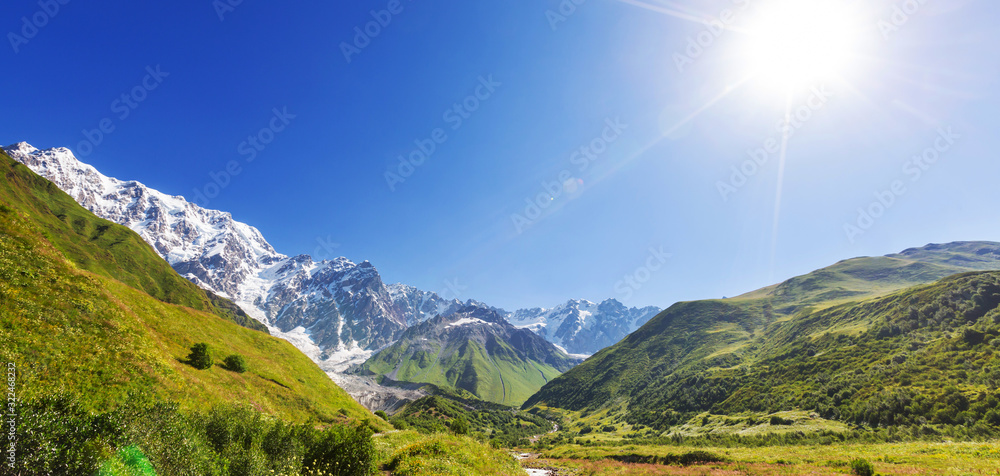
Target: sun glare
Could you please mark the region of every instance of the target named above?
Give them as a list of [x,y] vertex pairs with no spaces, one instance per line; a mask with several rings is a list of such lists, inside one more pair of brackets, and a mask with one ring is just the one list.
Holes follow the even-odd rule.
[[743,55],[753,76],[770,86],[789,91],[833,79],[845,73],[851,66],[859,35],[859,23],[858,16],[847,2],[836,0],[776,0],[760,6],[756,16],[747,25],[746,50]]

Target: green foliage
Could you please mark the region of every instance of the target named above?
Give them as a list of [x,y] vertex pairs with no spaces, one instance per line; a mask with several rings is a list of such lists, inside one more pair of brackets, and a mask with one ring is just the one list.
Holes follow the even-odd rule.
[[449,425],[449,429],[453,434],[460,435],[468,435],[470,430],[469,427],[469,423],[464,416],[459,416],[459,417],[452,419]]
[[210,369],[213,365],[213,359],[210,353],[208,344],[204,343],[198,343],[193,345],[187,358],[187,362],[193,367],[200,370],[205,370]]
[[783,426],[792,425],[795,421],[785,419],[779,416],[775,415],[770,417],[769,424],[773,426]]
[[[137,234],[131,230],[95,216],[53,184],[15,161],[0,150],[0,175],[4,176],[0,183],[0,201],[5,203],[0,212],[1,220],[10,220],[11,215],[20,214],[39,226],[40,235],[53,247],[76,267],[115,280],[142,291],[159,300],[211,313],[245,327],[267,333],[266,326],[249,317],[233,303],[205,291],[179,275]],[[81,300],[81,311],[89,312],[86,302]]]
[[686,466],[703,463],[708,463],[727,462],[726,458],[707,451],[694,450],[679,454],[668,454],[660,456],[629,454],[620,454],[608,456],[608,459],[626,463],[639,464],[648,464],[675,465]]
[[491,335],[473,337],[463,333],[461,328],[448,328],[447,317],[439,316],[408,329],[397,342],[375,354],[362,365],[363,370],[383,378],[389,374],[396,381],[449,387],[469,392],[480,399],[508,405],[520,405],[546,383],[574,365],[574,361],[537,336],[525,330],[514,330],[521,334],[512,339]]
[[494,449],[469,437],[446,434],[420,435],[409,431],[388,435],[390,446],[397,448],[389,454],[382,468],[389,474],[396,476],[523,476],[526,472],[508,451]]
[[396,412],[391,421],[396,429],[414,429],[424,433],[437,433],[463,431],[457,434],[467,434],[489,439],[496,447],[512,447],[526,443],[526,439],[532,436],[546,433],[552,430],[552,424],[542,417],[502,405],[471,398],[463,398],[453,393],[448,395],[434,395],[422,398],[408,404]]
[[103,463],[97,473],[97,476],[157,476],[152,464],[141,450],[137,446],[133,445],[121,449],[115,456]]
[[[131,230],[96,218],[51,184],[0,153],[0,299],[0,361],[16,363],[20,369],[19,398],[35,401],[57,390],[77,396],[84,410],[105,412],[140,397],[178,403],[183,410],[201,409],[232,400],[253,402],[262,412],[299,422],[312,418],[326,423],[356,421],[372,415],[335,385],[321,369],[288,342],[240,325],[216,312],[227,303],[233,312],[239,309],[226,300],[207,298],[204,292],[177,274]],[[190,348],[196,341],[243,356],[255,365],[244,374],[199,371],[184,363]],[[95,441],[89,447],[95,454],[111,457],[110,449]],[[337,408],[346,408],[348,415],[337,415]]]
[[26,403],[22,408],[22,419],[19,426],[20,444],[34,450],[18,454],[19,474],[26,476],[57,474],[140,475],[190,475],[245,476],[269,473],[296,474],[309,470],[331,475],[372,475],[375,469],[375,450],[370,429],[363,425],[335,425],[320,429],[308,424],[291,424],[242,407],[217,407],[207,413],[183,413],[173,404],[138,403],[97,415],[84,411],[73,397],[61,396]]
[[224,367],[228,370],[238,373],[245,373],[248,369],[246,361],[244,357],[237,354],[227,356],[224,360]]
[[[954,275],[934,284],[915,287],[874,298],[823,307],[796,308],[790,316],[779,318],[777,303],[790,303],[788,293],[721,301],[705,301],[676,304],[619,344],[606,349],[547,385],[527,403],[584,412],[626,401],[625,422],[666,432],[704,412],[721,415],[748,413],[769,415],[781,411],[808,410],[823,418],[874,428],[900,427],[892,438],[911,439],[939,433],[965,440],[985,439],[999,432],[996,414],[988,415],[999,404],[1000,365],[996,364],[994,342],[1000,339],[1000,272],[979,272]],[[802,289],[806,281],[799,279],[795,285]]]
[[376,410],[375,415],[382,419],[386,421],[388,421],[388,416],[385,411],[381,410]]
[[875,471],[873,465],[865,459],[858,458],[860,459],[855,459],[850,462],[851,471],[853,475],[860,476],[875,476]]

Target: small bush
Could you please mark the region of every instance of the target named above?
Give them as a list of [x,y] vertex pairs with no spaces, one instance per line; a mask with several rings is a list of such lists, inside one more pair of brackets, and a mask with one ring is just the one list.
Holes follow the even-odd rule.
[[875,471],[873,465],[865,459],[860,458],[852,460],[850,464],[852,473],[857,476],[875,476]]
[[769,421],[771,426],[785,426],[792,425],[795,421],[785,419],[778,416],[771,416]]
[[197,369],[204,370],[211,368],[213,364],[213,360],[209,352],[209,346],[205,343],[197,343],[191,347],[189,356],[187,358],[188,364]]
[[375,415],[384,420],[387,421],[389,420],[388,416],[385,411],[381,410],[375,411]]
[[392,426],[393,425],[394,429],[402,431],[410,428],[410,426],[405,420],[400,418],[396,418],[391,421]]
[[449,430],[453,433],[457,435],[469,435],[469,424],[467,420],[463,417],[459,417],[452,420],[449,425]]
[[248,370],[246,360],[242,356],[234,354],[229,356],[224,359],[224,367],[228,370],[238,373],[244,373]]

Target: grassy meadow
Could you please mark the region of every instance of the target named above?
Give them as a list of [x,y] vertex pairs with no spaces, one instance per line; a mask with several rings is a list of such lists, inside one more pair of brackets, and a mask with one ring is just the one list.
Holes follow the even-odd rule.
[[[768,475],[837,475],[852,474],[851,461],[859,458],[870,462],[878,475],[952,475],[956,476],[1000,474],[1000,443],[908,442],[904,443],[884,443],[770,446],[749,448],[676,447],[651,445],[601,444],[595,446],[563,445],[543,451],[536,457],[525,461],[526,466],[542,468],[556,468],[559,475],[600,476],[651,475],[702,475],[707,476]],[[719,460],[711,462],[696,462],[688,464],[650,464],[626,462],[653,458],[679,458],[687,454],[699,455],[704,453]]]

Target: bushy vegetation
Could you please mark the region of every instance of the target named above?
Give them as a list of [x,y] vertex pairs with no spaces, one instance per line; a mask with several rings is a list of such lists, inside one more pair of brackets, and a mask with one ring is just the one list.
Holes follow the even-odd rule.
[[499,450],[483,444],[470,437],[439,433],[431,435],[425,435],[410,431],[392,434],[379,438],[389,448],[382,469],[395,476],[522,476],[526,473],[507,450]]
[[859,459],[855,459],[850,462],[850,465],[852,473],[857,476],[875,476],[875,471],[873,465],[865,459]]
[[228,370],[238,373],[245,373],[248,369],[247,363],[244,357],[237,354],[227,356],[224,360],[224,367]]
[[494,446],[509,447],[526,445],[528,437],[548,433],[552,428],[552,423],[539,416],[501,405],[472,398],[462,398],[456,394],[428,396],[410,403],[397,412],[390,420],[396,428],[411,428],[424,433],[437,433],[450,432],[461,435],[467,434],[490,440]]
[[174,404],[152,403],[133,403],[105,413],[93,414],[88,412],[72,397],[63,396],[26,403],[22,408],[19,429],[21,447],[34,449],[19,454],[19,474],[24,476],[41,475],[74,475],[113,474],[113,468],[150,466],[158,476],[186,475],[245,476],[268,474],[295,475],[312,474],[366,476],[374,473],[376,456],[370,427],[366,425],[330,425],[320,429],[314,424],[293,424],[278,420],[244,407],[217,407],[205,413],[184,413]]
[[[629,402],[624,419],[629,425],[649,428],[661,433],[681,425],[702,412],[726,415],[749,413],[766,414],[798,409],[813,411],[824,418],[875,429],[890,428],[886,439],[917,439],[936,436],[978,441],[999,435],[1000,367],[996,359],[1000,346],[1000,272],[982,272],[956,275],[931,285],[920,286],[862,302],[842,304],[822,309],[800,309],[789,319],[770,321],[767,299],[735,302],[709,301],[679,304],[621,343],[606,350],[548,385],[532,400],[582,411],[607,405],[612,395]],[[726,341],[741,332],[747,338]],[[776,418],[771,425],[784,424]]]
[[213,366],[214,361],[210,353],[208,344],[204,343],[198,343],[193,345],[187,358],[187,362],[193,367],[200,370],[205,370],[209,369]]

